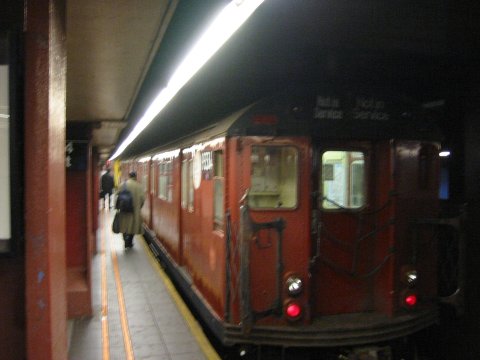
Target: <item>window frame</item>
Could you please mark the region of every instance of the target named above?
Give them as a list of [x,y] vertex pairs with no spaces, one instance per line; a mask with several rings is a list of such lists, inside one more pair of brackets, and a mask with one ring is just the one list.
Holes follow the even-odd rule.
[[143,189],[145,193],[149,193],[149,180],[148,176],[149,166],[148,162],[145,162],[142,164],[141,171],[142,180],[141,181]]
[[173,169],[174,165],[173,163],[173,159],[167,159],[159,161],[158,166],[158,171],[157,198],[167,202],[172,203],[173,201]]
[[181,164],[181,179],[180,177],[181,185],[181,200],[180,198],[181,207],[183,210],[187,210],[188,198],[188,180],[187,182],[188,171],[187,167],[188,163],[187,159],[182,159]]
[[253,152],[253,147],[286,148],[291,148],[295,150],[296,156],[296,178],[295,201],[295,205],[291,207],[260,207],[252,205],[251,197],[256,195],[251,191],[252,185],[252,177],[251,173],[249,178],[250,182],[250,188],[248,197],[249,199],[248,203],[251,210],[254,211],[296,211],[300,205],[300,194],[301,172],[301,150],[299,146],[295,144],[289,143],[254,143],[249,145],[249,156],[250,174],[252,171],[253,165],[251,159]]
[[154,197],[156,194],[156,178],[155,174],[156,162],[152,160],[149,167],[150,185],[150,195],[152,195]]
[[[315,170],[318,172],[318,188],[320,196],[319,195],[317,207],[323,211],[332,212],[346,212],[344,211],[352,212],[361,211],[368,206],[369,192],[369,187],[368,183],[369,179],[368,173],[369,163],[369,150],[365,148],[343,146],[328,146],[319,150],[316,155],[320,164],[319,169]],[[323,157],[326,152],[338,152],[353,153],[357,152],[363,154],[364,169],[363,172],[363,181],[364,201],[362,205],[358,207],[348,207],[344,205],[331,207],[331,208],[324,206],[324,184],[323,175],[324,168]],[[348,173],[349,171],[348,181],[344,184],[348,189],[348,201],[352,200],[351,193],[352,181],[351,177],[352,169],[352,165],[360,159],[354,159],[348,163]]]
[[[212,176],[213,184],[213,224],[215,230],[222,230],[225,222],[225,153],[223,149],[212,150],[213,164],[213,178]],[[217,219],[217,211],[216,207],[217,201],[217,182],[221,183],[222,191],[221,201],[222,203],[222,215],[221,219]],[[221,164],[220,167],[217,163],[218,159],[217,154],[221,153]],[[220,170],[220,175],[219,173],[217,170]]]
[[181,208],[191,213],[193,213],[195,209],[194,203],[195,197],[195,190],[193,182],[193,157],[188,157],[183,159],[181,165]]
[[195,209],[194,203],[195,199],[195,190],[193,178],[193,169],[194,159],[193,157],[187,160],[188,166],[187,164],[188,170],[188,175],[187,179],[188,187],[187,192],[188,190],[187,205],[187,211],[191,213],[193,213]]

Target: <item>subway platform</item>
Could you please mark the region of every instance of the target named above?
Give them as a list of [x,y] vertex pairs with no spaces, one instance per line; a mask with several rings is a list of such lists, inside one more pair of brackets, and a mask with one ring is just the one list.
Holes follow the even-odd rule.
[[70,323],[69,360],[76,360],[138,359],[175,360],[187,360],[220,359],[203,333],[201,328],[184,303],[172,284],[159,265],[145,243],[143,237],[136,235],[133,248],[125,251],[122,235],[111,233],[111,224],[113,220],[113,211],[101,210],[99,216],[99,222],[97,254],[93,257],[92,282],[93,304],[94,314],[92,318],[76,319]]

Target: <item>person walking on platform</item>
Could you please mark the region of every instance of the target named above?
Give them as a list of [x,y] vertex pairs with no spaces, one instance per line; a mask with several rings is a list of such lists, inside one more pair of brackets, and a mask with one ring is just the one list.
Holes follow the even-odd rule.
[[137,177],[136,172],[133,171],[129,173],[129,179],[119,186],[117,193],[117,202],[121,192],[126,190],[130,193],[132,209],[128,209],[131,211],[122,211],[120,208],[119,219],[119,232],[123,234],[123,238],[125,243],[125,249],[133,247],[133,239],[135,234],[143,234],[143,225],[140,211],[145,200],[144,190],[141,184],[136,181]]
[[110,173],[110,169],[108,168],[107,168],[105,173],[102,175],[101,180],[101,191],[103,195],[104,201],[104,206],[106,209],[110,208],[110,202],[111,202],[114,185],[114,181],[113,177]]

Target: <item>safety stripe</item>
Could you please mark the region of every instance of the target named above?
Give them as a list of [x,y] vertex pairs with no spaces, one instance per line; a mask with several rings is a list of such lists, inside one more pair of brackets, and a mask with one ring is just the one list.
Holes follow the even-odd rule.
[[102,308],[101,315],[102,339],[102,356],[103,360],[110,360],[109,341],[108,314],[108,293],[107,280],[106,261],[105,240],[107,235],[107,231],[106,220],[107,215],[106,211],[103,220],[103,229],[101,241],[101,310]]
[[148,258],[152,266],[158,273],[165,285],[170,295],[174,301],[179,311],[187,323],[193,336],[195,337],[198,344],[207,359],[212,360],[221,360],[218,354],[214,349],[209,341],[206,337],[202,329],[176,290],[173,284],[153,256],[150,250],[143,240],[142,243]]
[[120,316],[121,325],[124,342],[125,351],[127,360],[133,360],[135,359],[131,340],[128,323],[123,293],[123,289],[121,281],[116,251],[115,249],[111,249],[111,255],[116,285]]

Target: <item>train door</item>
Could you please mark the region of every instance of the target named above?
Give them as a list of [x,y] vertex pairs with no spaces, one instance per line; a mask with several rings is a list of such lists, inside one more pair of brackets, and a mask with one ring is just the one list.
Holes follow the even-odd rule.
[[374,311],[376,306],[374,277],[383,265],[382,248],[388,248],[390,234],[387,215],[381,211],[388,211],[388,206],[381,210],[379,202],[384,201],[382,193],[388,194],[388,191],[378,179],[388,172],[388,148],[384,151],[385,144],[372,144],[368,142],[337,143],[323,144],[315,149],[313,159],[312,182],[315,198],[312,204],[312,251],[315,259],[312,271],[312,291],[314,312],[318,314],[337,314]]
[[[241,209],[240,229],[241,247],[240,253],[241,265],[241,276],[242,318],[244,326],[255,323],[275,321],[282,316],[286,299],[284,292],[287,273],[288,274],[307,282],[309,253],[310,249],[306,246],[309,236],[309,215],[308,177],[304,175],[309,151],[305,141],[283,139],[267,140],[256,138],[242,140],[241,168],[237,170],[242,174],[242,187],[248,189],[248,195]],[[305,309],[307,296],[305,292],[295,299]]]
[[194,158],[192,152],[183,152],[181,165],[180,196],[180,237],[179,252],[178,256],[182,265],[181,270],[185,276],[189,277],[193,275],[194,263],[194,258],[193,254],[197,253],[202,254],[201,250],[195,247],[198,246],[198,242],[193,242],[193,234],[197,233],[198,229],[201,229],[201,225],[195,215],[195,192],[193,179],[194,165]]

